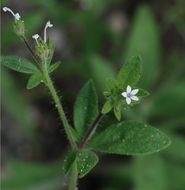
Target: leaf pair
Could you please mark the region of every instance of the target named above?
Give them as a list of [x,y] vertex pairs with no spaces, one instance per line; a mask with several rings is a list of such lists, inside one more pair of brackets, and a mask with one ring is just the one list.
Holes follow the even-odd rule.
[[[128,155],[133,155],[150,154],[161,150],[169,146],[170,142],[169,138],[165,134],[154,128],[148,125],[137,122],[124,122],[116,124],[107,127],[107,129],[99,134],[94,134],[91,139],[87,142],[86,147],[88,150],[81,150],[70,153],[65,160],[64,169],[66,174],[68,172],[76,160],[79,174],[82,177],[86,175],[96,164],[98,159],[96,155],[90,150],[99,151],[99,152],[115,154]],[[82,142],[83,139],[92,125],[96,119],[98,115],[98,100],[95,88],[92,81],[88,81],[85,85],[80,92],[75,103],[74,110],[74,121],[75,129],[73,129],[73,133],[75,136],[78,143]],[[105,105],[106,105],[109,110],[113,107],[108,101]],[[87,155],[88,159],[85,160],[84,164],[81,162],[85,156],[83,155]],[[145,95],[145,91],[140,90],[140,96]],[[84,169],[83,165],[89,165]],[[82,157],[79,157],[79,154],[82,154]],[[79,172],[82,170],[82,173]]]
[[[27,85],[27,89],[31,89],[37,86],[42,82],[44,82],[44,78],[42,73],[41,72],[36,66],[26,59],[17,57],[15,56],[1,56],[1,63],[5,66],[15,71],[27,74],[31,74],[31,76],[28,81]],[[57,62],[57,63],[51,65],[48,70],[49,72],[50,73],[54,71],[59,67],[60,63],[61,62]]]
[[[121,122],[123,123],[114,124],[110,126],[105,130],[99,134],[95,134],[86,145],[87,148],[93,150],[103,153],[115,154],[126,155],[138,155],[149,154],[157,152],[169,146],[171,142],[169,138],[162,132],[148,125],[142,123],[136,122]],[[76,160],[78,171],[80,177],[84,177],[97,163],[98,159],[97,155],[93,152],[89,150],[81,150],[75,151],[70,153],[66,158],[64,164],[64,168],[65,174],[67,174]]]

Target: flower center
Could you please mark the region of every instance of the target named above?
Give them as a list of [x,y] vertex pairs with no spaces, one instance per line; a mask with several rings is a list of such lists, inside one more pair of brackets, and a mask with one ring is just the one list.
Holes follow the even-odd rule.
[[131,93],[128,93],[127,96],[129,98],[132,96]]

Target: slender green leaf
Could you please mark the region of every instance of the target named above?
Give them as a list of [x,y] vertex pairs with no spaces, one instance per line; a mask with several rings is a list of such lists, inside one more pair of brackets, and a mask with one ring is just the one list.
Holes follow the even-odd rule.
[[52,73],[53,72],[60,66],[61,62],[62,61],[57,61],[56,63],[52,64],[49,68],[49,73]]
[[149,95],[150,93],[145,90],[139,88],[138,87],[139,91],[137,94],[138,97],[145,97]]
[[109,101],[106,101],[102,109],[102,113],[105,114],[109,112],[110,112],[113,107],[112,101],[111,100],[107,100]]
[[[51,65],[51,62],[54,54],[55,48],[53,43],[52,40],[49,39],[48,42],[49,40],[48,45],[49,50],[50,48],[50,54],[48,59],[47,60],[48,67],[52,66]],[[58,62],[57,61],[57,63],[58,63]],[[55,69],[56,69],[56,68],[55,67]]]
[[137,122],[121,122],[123,123],[115,124],[109,127],[104,131],[99,134],[95,135],[89,142],[88,147],[94,148],[96,150],[101,152],[119,154],[133,155],[146,154],[157,152],[169,146],[170,144],[170,139],[162,132],[148,125]]
[[92,81],[90,81],[86,83],[86,84],[81,90],[76,100],[74,108],[74,124],[77,131],[80,137],[81,140],[91,126],[98,115],[98,99],[94,85]]
[[41,73],[39,71],[38,73],[34,73],[29,79],[27,85],[27,89],[31,89],[37,86],[43,81],[43,77]]
[[143,63],[142,66],[142,75],[140,81],[142,88],[149,88],[155,82],[158,72],[160,61],[160,40],[159,31],[153,15],[149,7],[145,6],[141,6],[137,11],[134,18],[134,22],[130,37],[129,36],[127,47],[126,54],[124,54],[124,59],[128,60],[131,56],[136,55],[141,55]]
[[38,72],[38,70],[36,66],[34,65],[29,61],[23,58],[21,58],[14,56],[2,56],[1,59],[1,63],[5,66],[13,70],[24,73],[28,74]]
[[121,108],[119,104],[118,103],[114,105],[114,114],[118,121],[122,120],[121,119]]
[[89,173],[95,166],[98,162],[98,157],[94,152],[86,150],[85,150],[78,152],[77,162],[77,166],[79,177],[83,177]]
[[126,88],[128,84],[132,86],[136,84],[140,78],[141,74],[141,58],[139,56],[135,56],[133,57],[124,65],[123,66],[120,71],[118,75],[118,81],[120,85],[122,88]]

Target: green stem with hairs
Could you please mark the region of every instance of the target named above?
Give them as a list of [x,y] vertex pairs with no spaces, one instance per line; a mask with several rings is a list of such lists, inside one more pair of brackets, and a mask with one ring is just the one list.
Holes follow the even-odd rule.
[[49,75],[46,64],[44,64],[43,67],[43,74],[45,78],[46,85],[48,88],[50,92],[55,103],[57,109],[59,113],[60,119],[62,120],[66,134],[72,148],[75,149],[77,148],[77,146],[73,138],[73,136],[66,116],[62,105],[58,95],[57,94],[57,93],[54,86],[52,81]]
[[[40,63],[37,59],[34,52],[33,52],[31,47],[25,37],[22,38],[26,46],[32,55],[34,60],[38,65],[42,71],[45,81],[45,83],[49,90],[55,103],[57,109],[61,120],[63,124],[65,131],[66,134],[72,148],[72,149],[76,149],[78,148],[76,143],[73,137],[73,135],[70,128],[70,124],[69,124],[66,116],[62,105],[59,97],[54,86],[49,74],[46,61],[44,62],[46,63],[40,64]],[[69,190],[75,190],[77,185],[78,175],[77,166],[76,161],[73,165],[72,169],[71,174],[69,185]]]
[[71,190],[76,190],[78,177],[77,165],[76,160],[73,164],[71,172],[70,180],[69,187],[68,189]]

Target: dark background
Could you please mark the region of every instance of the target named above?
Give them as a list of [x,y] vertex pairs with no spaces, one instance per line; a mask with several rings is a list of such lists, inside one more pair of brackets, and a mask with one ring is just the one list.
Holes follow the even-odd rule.
[[[177,0],[162,1],[156,0],[143,1],[135,0],[65,0],[61,1],[57,0],[3,0],[0,5],[10,7],[14,12],[19,12],[25,22],[27,37],[34,48],[34,40],[30,37],[37,32],[42,36],[45,23],[50,20],[54,27],[48,30],[49,35],[55,45],[56,50],[54,55],[53,62],[62,60],[61,66],[52,76],[58,92],[62,96],[62,100],[69,122],[73,123],[73,104],[80,89],[89,78],[93,78],[99,93],[100,106],[104,103],[103,93],[106,78],[113,76],[126,61],[133,55],[140,54],[143,60],[143,75],[139,86],[149,91],[151,95],[139,105],[123,113],[123,120],[132,119],[149,123],[167,133],[172,140],[172,145],[167,149],[157,154],[136,157],[109,155],[100,155],[100,161],[97,167],[83,179],[79,180],[79,190],[92,190],[184,190],[185,186],[185,129],[185,16],[185,0]],[[1,168],[2,178],[2,188],[8,190],[57,190],[66,188],[61,185],[65,180],[62,173],[62,161],[67,150],[68,146],[61,122],[51,99],[44,86],[40,86],[32,90],[26,90],[27,76],[1,68],[2,122],[1,132],[2,150]],[[13,20],[11,15],[2,12],[1,33],[1,55],[16,55],[32,60],[30,55],[24,45],[13,32]],[[116,121],[110,113],[101,124],[101,130]]]

